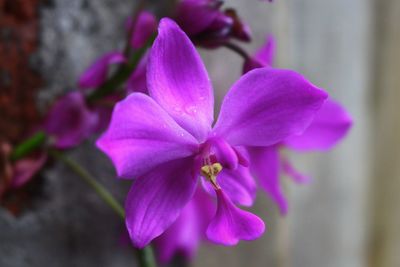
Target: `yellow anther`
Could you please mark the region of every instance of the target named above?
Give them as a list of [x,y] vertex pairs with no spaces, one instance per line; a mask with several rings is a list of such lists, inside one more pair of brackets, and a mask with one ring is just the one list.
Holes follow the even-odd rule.
[[222,165],[219,163],[215,163],[211,165],[204,165],[201,169],[201,174],[206,178],[217,188],[219,188],[219,187],[216,180],[217,176],[222,170]]

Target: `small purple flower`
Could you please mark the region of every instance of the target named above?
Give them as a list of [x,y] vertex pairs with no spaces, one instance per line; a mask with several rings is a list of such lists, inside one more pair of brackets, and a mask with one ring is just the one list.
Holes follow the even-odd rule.
[[53,138],[55,147],[62,149],[74,147],[95,132],[98,126],[99,119],[97,113],[87,107],[84,95],[79,92],[71,92],[57,100],[50,109],[45,120],[44,128],[48,135]]
[[133,33],[130,42],[131,46],[135,49],[138,49],[144,46],[148,40],[155,32],[157,28],[158,23],[156,17],[151,13],[147,11],[142,11],[138,16],[137,21],[134,26],[132,18],[128,18],[127,27],[128,31],[133,28]]
[[129,78],[127,82],[126,89],[126,94],[128,95],[131,93],[135,92],[139,92],[147,94],[147,88],[146,71],[149,53],[147,52],[141,59],[139,63]]
[[[350,116],[342,106],[331,99],[328,99],[318,112],[308,128],[302,134],[290,136],[278,144],[268,147],[253,147],[247,149],[250,157],[251,164],[250,168],[252,172],[258,179],[261,186],[278,206],[282,214],[286,214],[288,210],[288,204],[280,184],[280,172],[282,171],[288,175],[295,181],[299,183],[309,182],[310,178],[298,172],[287,159],[281,156],[279,152],[281,148],[287,148],[296,151],[306,152],[311,151],[325,151],[331,149],[341,140],[346,136],[352,125],[352,120]],[[244,73],[252,69],[272,66],[275,52],[275,42],[272,36],[269,36],[266,43],[253,57],[248,59],[244,64]]]
[[207,29],[216,21],[220,22],[219,17],[221,13],[220,8],[222,4],[222,1],[216,0],[182,0],[178,5],[175,16],[177,22],[186,33],[189,36],[193,36],[199,34],[203,32]]
[[[112,64],[118,64],[125,63],[127,60],[121,52],[117,51],[113,51],[105,54],[97,60],[83,72],[79,79],[78,85],[81,89],[85,89],[94,88],[102,85],[106,81],[108,76],[109,68]],[[129,30],[133,28],[133,33],[131,37],[130,44],[134,49],[138,49],[144,46],[153,33],[154,35],[157,25],[157,20],[155,16],[149,12],[143,10],[139,15],[134,26],[132,20],[133,19],[129,18],[126,24],[127,29]]]
[[247,72],[256,68],[268,67],[272,67],[274,63],[275,57],[276,43],[274,38],[272,35],[268,35],[265,43],[255,54],[255,55],[246,59],[243,66],[243,73],[247,73]]
[[209,48],[214,48],[224,44],[231,38],[235,38],[247,42],[251,40],[251,32],[249,26],[241,20],[233,9],[228,9],[222,12],[221,7],[224,1],[218,0],[182,0],[178,5],[175,17],[176,21],[196,45],[200,45]]
[[249,25],[242,20],[241,19],[237,13],[235,9],[229,8],[224,11],[224,14],[233,20],[233,23],[231,31],[231,36],[237,39],[242,41],[247,42],[251,41],[252,35],[251,30]]
[[24,158],[17,161],[13,164],[13,173],[11,181],[11,188],[19,188],[27,183],[33,178],[35,174],[39,172],[46,162],[47,156],[44,152],[36,155],[29,157]]
[[101,85],[106,81],[108,73],[109,66],[112,64],[117,64],[125,62],[126,60],[123,54],[119,52],[109,52],[97,60],[87,69],[84,72],[79,79],[78,86],[83,89],[93,88],[97,87]]
[[[133,93],[116,105],[109,128],[97,142],[98,147],[110,157],[116,168],[119,177],[135,179],[126,200],[126,225],[134,245],[140,249],[167,230],[177,219],[196,191],[200,175],[214,188],[213,193],[217,198],[217,210],[206,231],[207,237],[214,242],[226,245],[234,245],[240,240],[252,240],[258,238],[264,231],[264,223],[255,215],[238,209],[233,203],[246,204],[253,192],[246,192],[246,196],[236,196],[247,189],[238,189],[237,183],[247,187],[248,160],[240,152],[239,147],[270,146],[280,142],[292,135],[302,133],[326,99],[327,94],[317,88],[293,71],[262,68],[254,70],[241,77],[225,96],[217,122],[212,127],[214,117],[213,113],[214,105],[212,86],[205,68],[195,48],[183,31],[171,19],[163,19],[159,26],[159,33],[150,52],[147,70],[147,86],[150,96],[140,93]],[[223,180],[236,178],[236,183],[223,181]]]
[[12,147],[9,143],[5,142],[0,142],[0,201],[4,194],[10,190],[19,188],[23,186],[29,182],[40,170],[46,162],[47,156],[46,154],[42,152],[36,153],[32,155],[27,156],[14,162],[10,161],[10,156],[12,151]]
[[[95,126],[90,121],[90,128],[84,129],[75,125],[70,124],[63,126],[59,125],[56,127],[64,127],[63,131],[69,133],[72,131],[80,131],[82,136],[78,138],[67,134],[64,139],[69,139],[67,147],[71,147],[79,143],[77,139],[82,140],[91,134],[102,130],[108,125],[112,110],[109,104],[117,102],[114,100],[119,98],[119,94],[113,94],[102,100],[95,103],[89,107],[87,107],[82,97],[75,96],[72,101],[75,102],[74,109],[82,115],[80,118],[84,120],[91,120],[93,116],[98,118]],[[126,63],[127,60],[121,52],[116,51],[107,53],[98,59],[89,67],[88,67],[80,77],[78,83],[80,89],[94,89],[104,84],[108,77],[109,69],[112,64],[117,64]],[[154,15],[146,11],[142,11],[139,15],[135,24],[129,18],[126,26],[128,30],[134,30],[129,44],[135,49],[142,48],[153,33],[154,35],[157,25],[157,21]],[[144,56],[128,80],[126,86],[127,93],[136,92],[146,92],[146,82],[145,73],[147,56]],[[75,129],[65,128],[70,126],[76,127]],[[59,113],[63,111],[59,109],[55,112]],[[92,116],[85,116],[89,112]],[[54,125],[59,122],[54,121]],[[59,131],[58,135],[63,134]],[[72,108],[72,104],[68,106]],[[73,139],[76,141],[71,141]]]

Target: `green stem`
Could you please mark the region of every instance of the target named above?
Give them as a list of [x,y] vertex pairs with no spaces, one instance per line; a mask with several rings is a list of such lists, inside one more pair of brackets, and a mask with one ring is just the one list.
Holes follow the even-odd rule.
[[141,48],[135,51],[135,53],[133,54],[129,64],[124,65],[107,81],[102,85],[95,90],[87,98],[88,102],[93,101],[103,97],[109,94],[122,85],[129,77],[138,64],[140,60],[147,50],[149,45],[153,42],[154,38],[150,38],[148,45],[145,45]]
[[13,151],[10,157],[11,160],[14,161],[20,159],[28,154],[32,152],[44,144],[47,138],[46,134],[44,132],[40,131],[35,134],[16,147]]
[[157,265],[155,259],[154,253],[152,247],[149,245],[140,250],[137,250],[137,256],[139,261],[139,265],[143,267],[156,267]]
[[89,174],[88,171],[83,168],[76,162],[70,158],[66,157],[63,153],[56,150],[49,150],[49,154],[55,158],[61,161],[66,165],[87,183],[99,196],[103,201],[111,207],[116,214],[123,219],[125,219],[125,214],[124,209],[118,202],[109,192],[103,185],[96,181],[96,179]]
[[[82,167],[76,162],[70,158],[66,157],[62,152],[55,150],[50,150],[49,153],[51,155],[55,158],[61,161],[73,171],[86,182],[89,186],[93,188],[94,190],[105,203],[109,205],[116,214],[124,221],[125,219],[125,214],[124,209],[119,203],[104,186],[97,182],[95,178],[90,175],[89,172]],[[152,247],[148,246],[140,250],[136,250],[137,255],[140,266],[145,267],[157,267]]]

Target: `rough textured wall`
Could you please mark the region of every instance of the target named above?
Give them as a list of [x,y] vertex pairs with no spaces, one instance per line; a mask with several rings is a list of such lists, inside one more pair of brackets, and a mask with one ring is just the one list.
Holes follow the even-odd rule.
[[30,63],[30,60],[37,51],[39,35],[38,27],[39,21],[38,8],[38,1],[36,0],[23,3],[20,1],[1,0],[0,3],[0,102],[0,141],[6,140],[17,142],[26,135],[32,125],[38,121],[39,115],[36,109],[36,102],[35,96],[41,84],[40,78],[37,72]]
[[[34,199],[34,207],[18,218],[14,218],[4,210],[0,210],[0,267],[41,266],[134,266],[134,254],[129,248],[120,245],[120,238],[124,231],[123,225],[115,214],[98,199],[97,195],[93,192],[76,176],[59,163],[44,172],[44,180],[41,194]],[[103,53],[123,46],[124,31],[123,24],[132,7],[132,1],[118,0],[87,1],[83,0],[55,0],[53,1],[43,1],[40,7],[40,24],[39,47],[37,53],[30,61],[34,68],[39,70],[45,82],[39,97],[40,106],[44,107],[56,96],[68,90],[74,89],[78,75],[94,59]],[[86,145],[71,153],[71,154],[114,192],[122,202],[124,193],[125,189],[123,184],[114,180],[113,170],[108,161],[90,145]]]
[[372,54],[372,13],[371,2],[364,0],[348,0],[329,1],[307,0],[291,0],[289,4],[290,12],[291,38],[293,61],[293,67],[308,77],[312,81],[328,91],[333,98],[340,101],[349,111],[355,122],[349,136],[329,153],[316,153],[311,156],[305,156],[302,168],[311,174],[315,181],[309,186],[292,188],[292,212],[289,216],[292,240],[291,251],[293,266],[300,267],[314,266],[333,267],[365,267],[365,237],[367,230],[367,190],[371,174],[370,158],[371,154],[371,112],[369,99],[371,90]]

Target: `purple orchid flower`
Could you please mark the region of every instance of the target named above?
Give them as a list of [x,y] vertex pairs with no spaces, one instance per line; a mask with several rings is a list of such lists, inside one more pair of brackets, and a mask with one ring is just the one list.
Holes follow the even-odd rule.
[[[346,136],[352,125],[352,120],[350,116],[342,106],[331,99],[327,99],[317,114],[308,128],[300,135],[291,136],[279,143],[269,147],[253,147],[248,149],[251,164],[250,168],[253,173],[258,179],[261,186],[278,206],[282,215],[288,212],[288,203],[283,193],[279,178],[282,171],[292,178],[295,182],[302,183],[308,182],[311,178],[298,172],[288,160],[280,155],[279,151],[283,148],[287,148],[291,150],[303,152],[314,151],[325,151],[331,149],[341,140]],[[258,50],[254,56],[245,61],[243,69],[244,73],[256,68],[271,67],[273,64],[275,53],[275,41],[272,36],[268,36],[265,45]]]
[[128,31],[133,28],[133,33],[130,42],[131,46],[135,49],[138,49],[143,47],[151,36],[155,33],[158,23],[156,17],[151,13],[147,11],[141,11],[137,18],[137,21],[134,26],[134,23],[131,18],[128,18],[127,23],[126,23]]
[[237,13],[235,9],[229,8],[224,11],[224,14],[229,17],[233,19],[233,23],[231,31],[231,36],[237,39],[242,41],[247,42],[251,41],[252,37],[251,29],[249,25],[242,20]]
[[[106,81],[109,71],[109,67],[113,64],[118,64],[125,63],[127,60],[121,52],[117,51],[113,51],[105,54],[97,60],[83,72],[79,79],[78,86],[83,89],[95,88],[101,85]],[[130,44],[134,49],[138,49],[144,46],[148,40],[155,31],[157,26],[157,20],[155,16],[149,12],[143,10],[139,15],[134,26],[132,20],[133,19],[129,18],[126,24],[129,31],[133,26],[133,33],[131,37]]]
[[248,57],[245,61],[243,65],[243,72],[244,74],[251,70],[258,68],[268,67],[272,67],[274,63],[275,57],[276,47],[276,43],[274,38],[272,35],[268,35],[265,43],[252,57]]
[[236,13],[233,9],[228,9],[222,12],[221,7],[224,1],[218,0],[182,0],[178,5],[175,16],[176,21],[180,26],[188,35],[195,44],[209,48],[214,48],[224,44],[231,38],[235,38],[247,42],[251,40],[251,34],[250,27],[238,17]]
[[220,8],[223,2],[219,0],[182,0],[178,5],[176,12],[176,21],[186,33],[190,36],[194,36],[204,31],[212,25],[216,21],[222,21],[219,20],[221,13]]
[[264,233],[264,222],[256,216],[235,206],[234,201],[247,200],[247,196],[235,197],[241,190],[233,190],[223,184],[234,184],[223,180],[236,179],[241,182],[247,178],[241,176],[240,169],[246,169],[249,163],[237,148],[241,146],[269,146],[278,143],[292,135],[301,133],[309,124],[327,97],[326,93],[317,88],[293,71],[264,68],[254,70],[248,73],[235,83],[224,99],[218,119],[212,128],[214,103],[212,87],[208,75],[197,51],[184,32],[171,19],[164,19],[160,22],[158,35],[150,52],[147,70],[147,86],[150,96],[140,93],[133,93],[115,106],[109,128],[97,142],[97,146],[111,158],[119,177],[135,179],[126,201],[126,225],[134,246],[142,248],[169,228],[177,219],[196,191],[200,174],[213,187],[217,200],[217,210],[206,230],[207,238],[216,243],[227,245],[237,244],[241,240],[254,240]]
[[126,91],[127,95],[128,95],[134,92],[139,92],[147,94],[147,88],[146,71],[149,53],[147,52],[141,59],[139,63],[136,67],[134,71],[129,78],[127,82],[126,89]]
[[84,72],[79,79],[78,86],[83,89],[99,87],[98,86],[102,85],[106,81],[108,73],[109,66],[112,64],[117,64],[121,63],[126,62],[126,59],[122,53],[118,52],[109,52],[104,55],[97,60],[87,69]]
[[98,126],[99,119],[97,113],[87,107],[85,98],[83,94],[79,92],[71,92],[62,97],[57,101],[54,104],[49,111],[44,124],[44,128],[48,135],[52,137],[54,141],[54,146],[61,149],[71,148],[77,145],[92,134],[93,134]]
[[10,159],[10,155],[12,151],[12,147],[9,143],[5,142],[0,142],[0,201],[3,196],[8,190],[16,189],[21,187],[28,183],[40,170],[44,165],[46,163],[47,157],[46,153],[42,152],[36,153],[23,158],[13,162]]
[[11,188],[19,188],[26,184],[33,178],[35,174],[39,172],[45,164],[47,160],[47,154],[43,153],[39,153],[39,154],[19,160],[14,163],[13,168],[13,173],[11,181]]
[[[112,109],[109,104],[114,103],[119,99],[119,94],[113,94],[102,100],[103,104],[99,101],[89,107],[87,107],[81,97],[74,97],[75,105],[75,109],[80,109],[81,119],[86,120],[91,120],[95,115],[97,118],[97,126],[94,126],[92,122],[88,122],[89,128],[83,129],[63,129],[67,132],[74,131],[80,131],[82,136],[80,138],[72,137],[68,141],[72,143],[65,145],[69,147],[73,146],[79,143],[77,139],[82,140],[92,133],[103,130],[109,123],[111,115]],[[102,85],[107,80],[109,69],[112,64],[118,64],[125,63],[127,60],[121,52],[115,51],[107,53],[97,60],[80,76],[78,84],[81,89],[93,89]],[[154,15],[146,11],[142,11],[139,15],[135,24],[129,18],[126,26],[129,31],[133,28],[133,33],[129,44],[135,49],[143,47],[152,34],[156,31],[157,21]],[[128,80],[126,88],[128,93],[134,91],[145,92],[146,88],[145,83],[145,72],[147,56],[144,56],[141,61]],[[85,116],[89,112],[94,116]],[[68,127],[73,125],[66,125],[62,127]],[[58,113],[63,111],[57,110]],[[72,142],[71,139],[76,139]],[[54,123],[57,124],[56,120]]]

